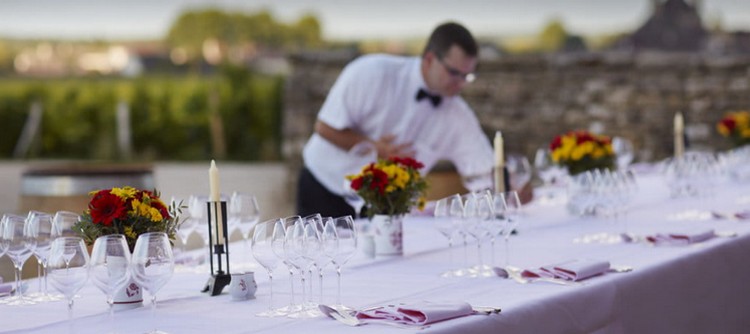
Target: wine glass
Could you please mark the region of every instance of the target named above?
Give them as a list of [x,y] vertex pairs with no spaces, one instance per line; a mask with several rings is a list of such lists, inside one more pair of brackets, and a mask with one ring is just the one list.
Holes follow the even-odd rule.
[[620,137],[613,137],[612,140],[612,148],[616,156],[617,169],[621,170],[625,170],[629,166],[632,161],[634,157],[634,153],[633,144],[628,140],[624,138]]
[[259,264],[264,267],[267,271],[269,279],[269,295],[268,310],[256,314],[257,316],[270,317],[282,316],[285,314],[274,309],[273,298],[273,270],[278,265],[279,257],[274,254],[272,242],[273,240],[275,226],[282,223],[281,218],[274,218],[255,225],[253,232],[252,242],[251,244],[252,254]]
[[528,160],[525,156],[517,154],[508,154],[506,158],[506,168],[508,169],[510,185],[511,190],[521,191],[531,179],[532,175],[532,171]]
[[26,218],[26,230],[30,237],[35,239],[34,255],[39,263],[39,293],[33,299],[41,302],[59,300],[61,297],[50,295],[47,291],[47,259],[49,255],[50,246],[52,242],[52,215],[39,211],[30,211]]
[[53,217],[53,232],[52,237],[55,238],[63,236],[67,236],[74,237],[79,236],[79,232],[75,230],[74,225],[80,220],[80,216],[76,213],[67,211],[57,211]]
[[504,222],[503,235],[505,242],[505,264],[507,268],[510,264],[510,245],[509,247],[510,240],[510,236],[518,225],[522,207],[520,200],[516,191],[510,191],[496,194],[494,202],[494,209],[496,214],[502,217]]
[[250,194],[239,192],[233,192],[230,198],[229,216],[232,219],[242,235],[244,241],[243,244],[244,250],[243,255],[248,256],[248,248],[251,237],[252,228],[258,223],[260,216],[260,210],[257,201],[256,196]]
[[275,255],[286,265],[289,272],[290,282],[290,304],[278,310],[279,312],[283,312],[285,314],[290,314],[298,311],[298,307],[295,302],[294,283],[294,272],[295,266],[287,259],[284,248],[288,226],[292,226],[296,221],[301,220],[301,216],[291,216],[279,220],[275,223],[272,238],[272,249]]
[[106,295],[109,308],[110,321],[114,320],[114,294],[126,286],[130,278],[129,269],[130,258],[131,256],[125,236],[121,234],[99,236],[95,241],[92,249],[90,261],[90,275],[95,285]]
[[21,285],[22,273],[22,269],[25,262],[31,255],[35,246],[35,240],[26,230],[26,222],[25,218],[17,215],[8,214],[4,215],[0,224],[2,224],[2,230],[1,241],[6,253],[13,263],[15,271],[15,287],[17,295],[1,301],[8,305],[31,305],[36,303],[32,300],[23,296],[23,289]]
[[304,230],[304,224],[301,219],[297,219],[286,224],[285,223],[286,232],[283,246],[284,250],[284,259],[296,269],[300,276],[302,291],[301,300],[297,312],[290,313],[289,316],[294,317],[301,317],[305,310],[306,284],[305,274],[311,261],[306,261],[308,260],[301,255],[304,253],[304,242],[303,238]]
[[542,196],[542,200],[545,204],[555,197],[555,195],[552,186],[557,183],[558,179],[564,175],[564,170],[553,162],[549,148],[543,147],[545,148],[540,148],[536,151],[534,159],[534,167],[536,170],[537,174],[542,181],[545,192]]
[[[170,242],[165,232],[150,232],[139,235],[135,245],[131,260],[131,273],[135,281],[151,294],[151,311],[155,326],[156,293],[169,281],[173,274],[174,270],[174,260]],[[149,333],[155,334],[164,332],[155,329]]]
[[351,216],[343,216],[327,221],[323,231],[328,234],[326,238],[330,241],[333,237],[337,240],[336,245],[335,252],[333,252],[331,257],[337,274],[337,303],[336,307],[340,309],[347,309],[341,302],[341,292],[342,268],[345,263],[355,254],[357,245],[357,238],[353,220]]
[[[460,202],[460,195],[454,193],[454,195],[440,199],[435,202],[434,213],[435,221],[435,225],[437,229],[443,236],[447,238],[448,244],[449,260],[449,264],[452,268],[454,265],[454,251],[453,247],[454,243],[454,236],[460,231],[456,224],[455,220],[450,217],[450,207],[451,201],[457,197]],[[451,269],[441,274],[442,277],[453,277],[454,275],[455,269]]]
[[208,196],[202,195],[191,195],[188,200],[188,206],[189,218],[187,219],[193,220],[194,230],[201,238],[203,242],[205,252],[204,253],[204,264],[209,262],[210,251],[209,248],[209,230],[207,214],[207,208]]
[[67,300],[68,312],[68,320],[71,326],[73,325],[73,312],[74,296],[85,284],[88,278],[89,272],[89,255],[82,238],[78,237],[59,237],[52,242],[48,262],[48,275],[53,287],[63,294]]

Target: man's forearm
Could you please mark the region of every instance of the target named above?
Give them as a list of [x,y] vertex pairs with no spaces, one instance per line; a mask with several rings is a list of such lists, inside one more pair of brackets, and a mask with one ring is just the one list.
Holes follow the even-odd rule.
[[343,150],[349,150],[358,143],[369,140],[368,138],[353,130],[347,129],[339,130],[331,127],[325,123],[317,120],[315,126],[315,131],[322,137]]

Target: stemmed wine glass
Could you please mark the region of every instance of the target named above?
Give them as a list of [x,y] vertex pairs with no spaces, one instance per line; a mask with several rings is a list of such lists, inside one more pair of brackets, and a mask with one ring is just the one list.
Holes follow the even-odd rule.
[[543,203],[548,204],[555,196],[554,191],[552,187],[556,180],[564,175],[564,170],[555,164],[550,153],[549,149],[545,147],[546,148],[539,148],[536,152],[534,159],[534,166],[539,177],[542,181],[545,192],[542,196]]
[[[146,290],[151,294],[151,311],[155,326],[156,293],[169,281],[173,274],[174,270],[174,261],[171,246],[167,235],[163,232],[150,232],[139,235],[132,255],[130,268],[133,279]],[[149,333],[155,334],[166,333],[155,329]]]
[[95,241],[92,250],[90,262],[90,275],[95,285],[106,295],[109,308],[110,321],[114,320],[114,294],[126,286],[130,278],[129,267],[131,255],[127,243],[125,236],[121,234],[99,236]]
[[188,200],[188,206],[189,218],[187,219],[193,220],[194,230],[201,238],[203,242],[204,249],[203,258],[204,256],[203,262],[204,264],[208,263],[210,259],[208,223],[207,208],[208,196],[202,195],[191,195]]
[[238,192],[233,192],[230,198],[229,205],[229,212],[230,220],[234,221],[234,225],[238,228],[244,240],[243,245],[244,249],[243,254],[247,257],[249,242],[251,238],[252,228],[258,223],[260,216],[260,210],[257,201],[256,196],[250,194]]
[[35,243],[34,251],[33,252],[39,263],[40,270],[39,275],[40,292],[34,299],[41,302],[48,301],[55,301],[60,299],[61,297],[51,295],[48,293],[47,278],[47,261],[49,256],[53,232],[52,216],[46,213],[38,211],[30,211],[26,221],[26,229],[29,238],[33,238]]
[[294,282],[294,266],[286,257],[284,249],[284,245],[288,228],[288,226],[293,225],[296,220],[301,220],[301,216],[291,216],[278,220],[274,225],[271,243],[273,252],[281,261],[286,266],[289,273],[290,283],[290,304],[276,310],[286,316],[287,315],[298,311],[298,306],[295,301]]
[[[318,236],[319,243],[318,246],[318,250],[314,257],[313,261],[318,270],[319,278],[319,304],[324,304],[323,295],[323,275],[325,267],[333,260],[330,254],[326,249],[330,249],[336,242],[336,240],[328,240],[329,236],[325,235],[325,224],[333,219],[332,217],[325,217],[318,221],[310,222],[310,224],[314,224],[314,227]],[[305,232],[309,234],[309,231]]]
[[612,140],[612,147],[614,152],[616,156],[618,170],[623,170],[627,169],[634,157],[634,153],[633,144],[627,139],[620,137],[613,137]]
[[48,262],[48,275],[53,287],[63,294],[67,300],[68,312],[68,320],[71,327],[71,332],[76,332],[73,328],[73,312],[74,296],[85,284],[88,278],[89,272],[89,255],[82,238],[78,237],[59,237],[52,242]]
[[[449,260],[449,264],[452,268],[454,264],[453,255],[453,246],[454,236],[458,230],[454,220],[450,218],[450,213],[449,211],[451,202],[456,196],[461,197],[457,194],[440,199],[435,202],[434,213],[435,221],[435,225],[437,229],[443,236],[447,238],[448,244]],[[453,277],[455,270],[451,269],[441,274],[441,277]]]
[[[341,309],[347,309],[341,302],[341,271],[344,264],[355,254],[357,245],[357,237],[352,216],[345,216],[336,218],[327,221],[324,227],[324,233],[327,240],[325,248],[329,251],[337,274],[337,303],[336,308]],[[330,240],[336,240],[335,249],[331,249]]]
[[26,223],[25,218],[17,215],[5,214],[0,223],[2,226],[2,233],[0,241],[3,243],[3,247],[13,263],[15,270],[15,290],[17,295],[1,301],[8,305],[31,305],[36,303],[23,295],[23,289],[21,285],[22,269],[25,262],[31,255],[35,246],[35,239],[30,236],[26,229]]
[[517,154],[508,154],[506,158],[506,167],[510,176],[510,189],[519,191],[525,187],[527,183],[531,180],[532,172],[529,161],[525,156]]
[[274,309],[273,298],[273,270],[278,265],[279,257],[274,254],[273,245],[274,230],[277,225],[283,226],[282,219],[278,218],[262,222],[256,225],[253,232],[252,242],[251,246],[252,254],[259,264],[264,267],[267,271],[269,279],[269,295],[268,310],[257,314],[257,316],[270,317],[283,316],[285,314]]
[[53,218],[53,224],[54,230],[53,237],[67,236],[74,237],[80,234],[74,230],[74,225],[80,220],[80,216],[76,213],[67,211],[57,211]]
[[288,316],[295,317],[301,317],[305,310],[306,288],[306,283],[305,274],[311,262],[302,256],[304,249],[304,242],[303,238],[304,228],[304,222],[300,219],[296,219],[285,226],[286,232],[283,246],[284,252],[284,259],[296,269],[300,276],[302,291],[301,301],[300,301],[299,307],[294,310],[299,312],[291,312]]
[[494,202],[494,207],[496,215],[502,218],[504,222],[503,235],[505,242],[505,264],[507,268],[510,264],[510,245],[509,247],[511,233],[513,232],[518,225],[522,206],[516,191],[511,191],[509,192],[499,193],[495,195]]

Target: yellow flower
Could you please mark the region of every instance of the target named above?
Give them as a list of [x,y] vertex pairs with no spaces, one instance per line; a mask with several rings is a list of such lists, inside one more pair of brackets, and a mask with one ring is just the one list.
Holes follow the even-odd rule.
[[133,239],[137,239],[138,236],[134,231],[132,227],[133,226],[125,226],[124,229],[124,233],[127,238]]
[[417,204],[420,211],[423,211],[426,205],[426,199],[424,197],[420,197]]
[[741,137],[746,138],[750,138],[750,128],[746,128],[741,131]]
[[405,170],[397,165],[388,165],[382,167],[383,172],[385,172],[391,182],[389,184],[386,189],[386,192],[391,192],[397,189],[401,189],[405,188],[408,183],[410,179],[409,173]]
[[153,222],[158,222],[164,219],[161,214],[157,209],[150,206],[135,199],[133,199],[131,203],[132,207],[131,215],[149,218]]
[[128,186],[121,188],[112,188],[112,189],[110,193],[117,196],[122,199],[125,200],[134,197],[137,191],[136,189]]

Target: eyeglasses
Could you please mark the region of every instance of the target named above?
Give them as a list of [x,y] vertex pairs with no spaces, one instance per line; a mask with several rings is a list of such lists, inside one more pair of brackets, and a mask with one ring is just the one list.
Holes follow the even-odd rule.
[[466,73],[463,72],[450,66],[444,62],[444,60],[440,57],[436,57],[436,58],[443,66],[452,77],[460,79],[468,83],[472,82],[476,79],[476,75],[472,72]]

